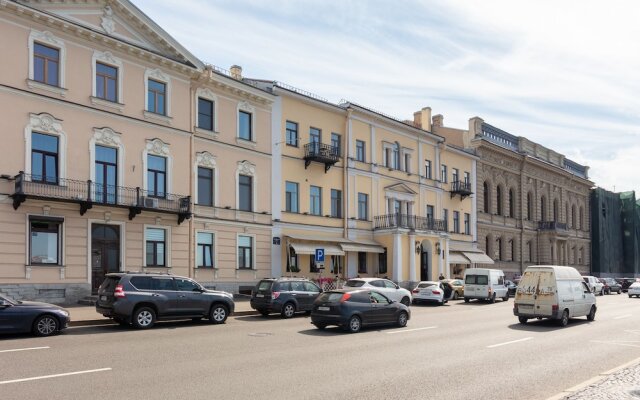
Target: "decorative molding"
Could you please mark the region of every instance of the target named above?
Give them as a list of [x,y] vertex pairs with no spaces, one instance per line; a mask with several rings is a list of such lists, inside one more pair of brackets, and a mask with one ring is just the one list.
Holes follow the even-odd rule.
[[147,69],[145,72],[145,79],[151,78],[160,81],[167,83],[171,82],[170,81],[170,76],[166,74],[159,69],[155,68],[157,69]]
[[206,151],[202,152],[196,153],[196,165],[204,167],[211,168],[213,169],[217,167],[216,158],[216,156],[215,156],[210,153]]
[[166,157],[170,155],[170,151],[169,144],[164,142],[158,138],[147,140],[146,149],[147,153],[150,154]]
[[64,47],[64,42],[56,37],[49,31],[42,31],[42,32],[35,30],[31,30],[30,40],[34,40],[55,46],[56,47]]
[[112,147],[117,147],[122,146],[121,134],[108,127],[102,128],[94,128],[94,135],[95,143]]
[[256,169],[256,165],[247,160],[243,160],[238,162],[238,170],[237,170],[239,174],[246,175],[254,176],[255,174]]
[[241,110],[253,113],[255,112],[255,107],[248,103],[247,101],[243,100],[238,103],[238,109]]
[[41,133],[51,133],[59,135],[63,134],[61,120],[58,120],[50,114],[46,113],[42,113],[38,114],[30,113],[30,127],[34,130],[36,130]]
[[103,9],[104,14],[101,18],[101,25],[105,32],[110,35],[114,33],[115,31],[115,23],[113,19],[113,11],[109,5],[108,5]]

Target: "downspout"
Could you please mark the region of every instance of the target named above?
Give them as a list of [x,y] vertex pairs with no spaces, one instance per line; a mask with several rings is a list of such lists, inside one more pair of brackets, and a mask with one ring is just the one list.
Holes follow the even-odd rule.
[[[528,203],[528,199],[525,193],[525,183],[524,168],[526,160],[526,156],[523,156],[521,161],[520,172],[520,214],[520,249],[521,253],[520,258],[520,275],[522,276],[524,269],[525,235],[525,220],[524,215],[528,208]],[[527,203],[523,203],[525,200]],[[523,207],[523,204],[527,205]],[[528,256],[531,258],[531,255]]]
[[[349,235],[348,219],[349,207],[349,191],[348,170],[350,161],[353,154],[352,134],[351,129],[351,116],[353,110],[349,107],[345,110],[347,111],[345,123],[346,141],[345,139],[346,149],[346,153],[344,158],[343,173],[343,179],[344,195],[342,200],[343,206],[343,222],[344,226],[343,233],[343,238],[348,239]],[[342,266],[342,279],[346,279],[348,267],[348,258],[345,253],[344,262]]]
[[194,157],[195,143],[195,127],[196,123],[195,116],[195,91],[193,85],[193,79],[190,88],[190,130],[189,163],[189,192],[191,196],[190,205],[192,211],[192,215],[189,219],[189,228],[188,255],[189,277],[195,277],[195,267],[194,262],[195,256],[193,247],[194,239],[194,225],[195,203],[194,182],[195,176],[192,176],[195,161]]

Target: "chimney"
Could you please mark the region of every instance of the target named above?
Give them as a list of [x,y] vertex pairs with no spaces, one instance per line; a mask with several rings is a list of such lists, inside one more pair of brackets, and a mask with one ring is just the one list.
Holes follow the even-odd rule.
[[435,127],[443,127],[443,120],[444,118],[442,114],[438,114],[432,117],[432,126]]
[[431,116],[432,112],[431,107],[425,107],[420,111],[421,115],[421,129],[431,132]]
[[231,77],[237,80],[242,80],[242,67],[237,65],[232,65],[230,68],[230,73]]
[[418,128],[420,128],[422,127],[421,120],[421,112],[419,111],[413,113],[413,125]]

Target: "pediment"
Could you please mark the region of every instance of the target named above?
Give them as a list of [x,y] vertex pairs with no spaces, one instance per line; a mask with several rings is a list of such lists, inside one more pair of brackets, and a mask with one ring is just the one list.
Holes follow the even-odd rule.
[[19,2],[34,8],[51,13],[71,22],[162,55],[170,59],[200,67],[201,62],[128,0],[69,1],[69,2],[33,0],[19,0]]
[[385,187],[385,191],[390,192],[400,193],[414,195],[418,194],[407,185],[403,183],[398,183]]

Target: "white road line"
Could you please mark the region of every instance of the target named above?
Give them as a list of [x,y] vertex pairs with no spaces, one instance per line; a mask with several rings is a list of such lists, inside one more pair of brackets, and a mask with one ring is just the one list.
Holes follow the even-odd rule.
[[618,316],[612,319],[616,320],[630,317],[633,315],[631,314],[627,314],[619,316]]
[[43,376],[34,377],[18,379],[5,381],[0,381],[0,385],[7,384],[29,381],[37,380],[54,378],[67,376],[99,372],[108,371],[113,369],[111,368],[100,368],[102,369],[87,370],[58,374]]
[[633,343],[639,343],[636,341],[637,342],[628,341],[630,342],[614,341],[604,341],[592,340],[591,342],[595,343],[608,344],[623,346],[640,348],[640,345],[636,344],[630,344]]
[[394,331],[386,332],[384,333],[391,334],[404,333],[418,331],[424,330],[433,329],[437,328],[437,326],[430,326],[432,327],[427,327],[411,329],[405,329]]
[[488,348],[493,348],[511,344],[516,343],[527,341],[533,339],[533,337],[527,337],[525,338],[502,343],[486,346]]
[[25,351],[34,350],[47,349],[51,348],[49,346],[45,346],[43,347],[24,348],[16,349],[0,350],[0,353],[14,352]]

